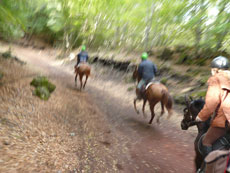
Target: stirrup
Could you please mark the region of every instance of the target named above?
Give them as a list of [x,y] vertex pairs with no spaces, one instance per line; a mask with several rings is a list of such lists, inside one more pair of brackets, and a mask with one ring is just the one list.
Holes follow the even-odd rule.
[[196,173],[204,173],[204,171],[199,168]]

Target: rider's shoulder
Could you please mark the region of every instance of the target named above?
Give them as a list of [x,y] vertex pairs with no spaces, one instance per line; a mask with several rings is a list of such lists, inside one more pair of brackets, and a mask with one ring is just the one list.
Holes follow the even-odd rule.
[[215,75],[213,76],[212,76],[208,79],[207,83],[209,84],[207,85],[214,85],[219,84],[219,76]]

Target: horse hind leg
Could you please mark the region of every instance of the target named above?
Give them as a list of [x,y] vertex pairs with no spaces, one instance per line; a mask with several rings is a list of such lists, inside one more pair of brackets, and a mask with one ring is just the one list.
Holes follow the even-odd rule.
[[165,102],[161,101],[161,113],[157,118],[157,123],[159,124],[160,123],[160,119],[163,115],[165,111],[164,110],[164,103]]
[[84,89],[88,79],[88,75],[86,75],[86,78],[84,83],[83,88]]
[[83,84],[82,80],[83,76],[81,74],[80,77],[80,92],[82,89]]
[[155,116],[154,109],[156,103],[151,103],[150,106],[151,114],[151,118],[149,122],[149,124],[152,124],[152,122]]
[[145,110],[145,106],[147,101],[145,98],[143,101],[143,105],[142,110],[144,118],[146,118]]
[[139,99],[137,98],[135,98],[133,104],[134,102],[134,108],[137,114],[139,114],[139,110],[138,112],[136,105],[136,101]]
[[77,81],[78,73],[76,73],[75,78],[75,86],[77,86]]

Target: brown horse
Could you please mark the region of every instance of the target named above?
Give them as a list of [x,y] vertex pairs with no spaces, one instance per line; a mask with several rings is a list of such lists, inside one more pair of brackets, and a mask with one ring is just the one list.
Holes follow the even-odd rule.
[[[172,98],[169,93],[167,87],[159,82],[155,82],[157,83],[151,83],[150,85],[145,91],[143,98],[143,105],[142,110],[144,117],[146,116],[145,113],[145,105],[147,101],[149,102],[151,114],[151,120],[150,118],[149,124],[151,124],[155,116],[154,108],[157,103],[160,102],[161,102],[161,112],[160,116],[158,116],[157,120],[158,124],[159,122],[160,117],[164,114],[164,106],[165,106],[168,112],[168,119],[172,114],[172,110],[173,102]],[[133,79],[137,79],[138,83],[140,81],[140,77],[139,77],[137,72],[138,70],[138,68],[136,67],[133,73]],[[139,113],[139,112],[136,107],[136,102],[138,99],[139,98],[135,98],[134,101],[134,107],[137,113]],[[136,91],[137,92],[138,92],[137,88]]]
[[[202,138],[209,128],[210,126],[211,120],[211,116],[207,121],[203,122],[197,122],[195,121],[196,117],[205,104],[205,102],[202,98],[198,99],[189,101],[187,97],[185,97],[186,107],[184,110],[184,116],[182,121],[181,122],[181,126],[182,130],[186,130],[190,127],[196,125],[198,130],[198,134],[194,142],[195,153],[196,153],[195,157],[195,161],[196,171],[201,170],[201,171],[205,168],[204,163],[204,156],[201,154],[202,146],[201,144]],[[226,135],[220,138],[216,141],[214,142],[212,146],[212,150],[229,150],[230,148],[229,130],[229,126],[230,125],[226,124]],[[205,171],[207,172],[211,169],[207,170]],[[214,171],[209,171],[212,172]]]
[[[84,89],[86,84],[91,71],[91,70],[90,66],[86,63],[82,63],[78,66],[75,66],[75,75],[76,73],[75,80],[75,84],[77,87],[77,78],[79,74],[80,82],[80,92],[82,89],[82,85],[83,85],[83,89]],[[82,80],[83,78],[83,76],[87,76],[86,77],[84,84],[84,86]]]

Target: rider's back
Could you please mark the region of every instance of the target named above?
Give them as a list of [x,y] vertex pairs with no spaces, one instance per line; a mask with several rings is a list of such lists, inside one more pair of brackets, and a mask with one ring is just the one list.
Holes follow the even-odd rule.
[[146,80],[150,80],[155,77],[156,71],[157,70],[155,65],[149,60],[145,60],[141,62],[138,68],[138,74],[140,75],[142,79]]
[[86,51],[82,51],[77,55],[78,57],[78,61],[81,62],[87,62],[88,60],[88,53]]
[[[210,78],[208,81],[209,85],[217,86],[216,87],[216,89],[212,91],[212,96],[210,96],[207,98],[205,99],[209,99],[213,101],[213,102],[217,102],[218,106],[219,104],[219,109],[216,110],[216,114],[214,119],[213,120],[211,124],[211,126],[216,127],[225,127],[226,116],[224,112],[223,102],[225,95],[225,93],[226,89],[230,90],[230,73],[229,73],[226,71],[222,72],[220,72],[217,74],[211,77]],[[216,96],[218,96],[218,98],[212,98]],[[230,102],[228,103],[229,105],[230,103]],[[228,96],[230,96],[229,94]]]

